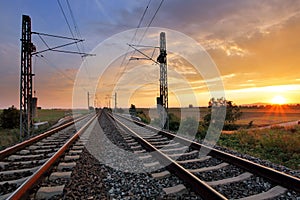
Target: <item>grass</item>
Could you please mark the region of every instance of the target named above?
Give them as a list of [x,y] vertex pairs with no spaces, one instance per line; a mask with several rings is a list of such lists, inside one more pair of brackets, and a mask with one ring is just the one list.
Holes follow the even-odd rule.
[[243,108],[241,109],[242,113],[243,113],[241,117],[236,123],[240,125],[245,125],[249,124],[250,121],[253,121],[253,125],[256,126],[263,126],[280,123],[299,120],[300,118],[300,109],[284,107],[285,106],[272,106],[274,107],[266,108],[255,109],[251,108]]
[[257,157],[268,160],[275,163],[294,169],[299,170],[300,168],[300,126],[295,126],[287,128],[279,127],[275,127],[270,129],[260,130],[242,130],[235,133],[227,135],[225,134],[221,136],[218,142],[219,145],[235,150],[239,152],[248,154]]
[[[68,109],[43,109],[37,111],[37,116],[34,120],[35,122],[39,122],[48,121],[49,124],[47,126],[43,126],[41,129],[34,133],[35,134],[41,133],[56,123],[57,121],[65,116],[73,114],[72,113],[72,111]],[[0,150],[12,145],[18,142],[19,140],[19,129],[4,129],[0,128]]]
[[[245,127],[249,124],[249,122],[253,121],[252,127],[266,126],[273,124],[286,122],[300,120],[300,108],[291,108],[283,106],[272,106],[274,107],[258,108],[241,108],[242,113],[243,113],[240,119],[236,121],[236,124]],[[176,117],[185,119],[189,116],[194,116],[194,112],[199,112],[199,110],[194,108],[169,108],[169,113],[173,113]],[[146,114],[152,118],[158,118],[157,110],[152,109],[142,108],[138,108],[138,110],[142,110]],[[200,119],[203,120],[203,118],[208,112],[208,107],[200,107]]]
[[65,116],[72,114],[72,112],[71,110],[61,109],[47,109],[43,110],[38,110],[37,112],[37,116],[34,120],[35,122],[39,122],[48,121],[49,124],[52,125],[56,123],[59,119],[64,117]]
[[1,137],[0,144],[0,150],[4,148],[5,147],[9,146],[18,142],[19,140],[19,129],[4,129],[0,128],[0,139]]

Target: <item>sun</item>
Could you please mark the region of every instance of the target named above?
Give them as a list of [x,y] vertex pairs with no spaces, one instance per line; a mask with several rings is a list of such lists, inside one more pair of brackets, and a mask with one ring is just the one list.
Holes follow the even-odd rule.
[[279,95],[277,95],[273,97],[271,101],[274,105],[275,104],[281,105],[286,103],[286,99],[283,97]]

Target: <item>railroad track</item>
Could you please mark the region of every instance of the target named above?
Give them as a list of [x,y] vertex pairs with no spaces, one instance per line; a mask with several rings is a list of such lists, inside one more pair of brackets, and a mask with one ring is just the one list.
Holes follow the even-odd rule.
[[[79,141],[79,136],[84,132],[96,117],[96,115],[92,115],[90,114],[57,127],[44,133],[6,149],[0,152],[0,199],[24,199],[31,195],[30,199],[41,199],[48,198],[63,191],[64,185],[68,177],[70,177],[72,168],[74,167],[84,146],[85,139],[82,136]],[[48,175],[46,184],[41,183],[41,180],[47,175]]]
[[[204,199],[242,199],[246,200],[269,199],[300,199],[300,179],[290,175],[236,156],[189,140],[161,130],[146,125],[140,122],[132,120],[120,115],[112,115],[108,113],[106,114],[124,130],[122,136],[133,151],[145,163],[145,167],[153,168],[152,176],[157,179],[161,179],[171,174],[175,174],[183,180],[183,184],[180,184],[164,189],[166,194],[180,192],[184,192],[188,187]],[[203,152],[210,152],[206,155],[199,155],[201,147]],[[159,169],[162,166],[166,167]]]

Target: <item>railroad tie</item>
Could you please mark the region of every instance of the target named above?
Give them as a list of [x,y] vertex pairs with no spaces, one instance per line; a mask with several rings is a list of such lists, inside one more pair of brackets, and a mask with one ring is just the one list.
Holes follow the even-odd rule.
[[8,164],[9,166],[9,163],[7,162],[0,162],[0,168],[4,169]]
[[51,173],[50,178],[49,176],[49,180],[64,179],[70,179],[72,171],[67,171],[69,172],[55,172]]
[[198,153],[200,151],[195,150],[190,152],[185,153],[175,154],[166,154],[170,157],[175,157],[186,156]]
[[129,138],[124,138],[127,143],[134,142],[136,140],[131,137]]
[[36,194],[35,199],[50,199],[55,196],[58,195],[62,194],[63,192],[63,188],[64,190],[65,185],[62,185],[58,186],[53,186],[45,187],[41,187]]
[[149,163],[144,163],[142,164],[146,167],[153,167],[161,164],[157,161]]
[[264,192],[254,195],[243,198],[240,199],[242,200],[259,200],[257,199],[261,200],[268,199],[273,199],[285,193],[288,190],[285,188],[280,186],[276,186],[274,187],[269,190],[265,192]]
[[34,155],[10,155],[7,159],[7,160],[12,161],[25,159],[40,158],[41,158],[45,156],[42,154],[38,154]]
[[67,155],[64,157],[64,161],[71,161],[78,160],[80,157],[80,155]]
[[244,173],[238,176],[230,178],[228,178],[216,181],[207,182],[207,184],[211,186],[222,185],[235,182],[239,182],[247,179],[251,177],[252,175],[251,173],[247,172]]
[[30,150],[24,150],[26,149],[19,151],[19,154],[23,155],[31,153],[30,152]]
[[82,153],[82,150],[71,150],[67,153],[70,155],[78,155]]
[[127,142],[127,143],[129,146],[138,145],[138,142],[134,141],[135,142]]
[[29,178],[27,177],[31,177],[29,176],[25,177],[15,180],[5,181],[0,182],[0,185],[9,184],[16,184],[16,186],[19,186]]
[[177,161],[177,163],[182,164],[184,164],[194,162],[202,162],[207,160],[211,158],[211,156],[204,156],[206,157],[202,157],[200,158],[187,160]]
[[229,165],[228,163],[222,163],[220,164],[215,166],[207,167],[200,168],[196,169],[188,169],[188,171],[190,171],[192,173],[203,172],[217,170],[225,167]]
[[146,153],[146,152],[143,148],[143,150],[134,151],[134,154]]
[[158,173],[152,173],[151,176],[156,179],[162,179],[167,177],[170,176],[170,172],[166,170]]
[[72,148],[72,150],[82,150],[84,147],[84,145],[77,145],[75,144]]
[[142,148],[141,145],[136,145],[138,146],[131,146],[130,148],[133,150],[137,149],[141,149]]
[[61,162],[61,164],[60,162],[57,168],[57,169],[61,171],[65,169],[69,170],[73,169],[76,165],[76,163],[74,162]]
[[180,145],[180,143],[174,142],[176,143],[171,143],[164,145],[156,145],[156,148],[163,148],[172,147]]
[[179,184],[177,185],[172,187],[164,188],[163,189],[163,190],[167,195],[172,194],[179,194],[179,193],[181,194],[186,192],[187,191],[185,186],[183,184]]
[[151,158],[153,157],[149,154],[149,155],[141,156],[138,158],[142,160]]
[[18,169],[16,170],[2,171],[0,173],[0,175],[7,175],[17,173],[22,173],[29,172],[33,173],[34,172],[38,169],[39,169],[39,166],[31,168]]

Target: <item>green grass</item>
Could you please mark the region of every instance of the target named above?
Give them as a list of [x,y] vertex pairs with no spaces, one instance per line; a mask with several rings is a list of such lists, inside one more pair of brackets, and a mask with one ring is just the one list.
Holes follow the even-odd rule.
[[10,146],[18,142],[19,140],[19,129],[4,129],[0,128],[0,150],[1,150],[6,147],[9,146]]
[[282,127],[275,127],[270,129],[260,130],[254,130],[250,131],[242,130],[235,133],[226,135],[222,134],[218,142],[219,145],[235,150],[239,152],[248,154],[257,157],[271,161],[271,162],[286,166],[287,167],[298,170],[300,169],[300,126],[295,126],[286,129]]
[[[68,109],[41,109],[43,110],[38,110],[37,116],[34,120],[35,122],[39,122],[48,121],[49,124],[34,132],[34,134],[38,134],[45,131],[53,125],[60,119],[68,115],[72,115],[72,111]],[[6,148],[4,147],[10,146],[18,142],[19,140],[19,129],[2,129],[0,126],[0,150]],[[85,112],[83,112],[79,111],[77,112],[81,114]]]
[[34,121],[37,122],[49,121],[47,122],[51,125],[52,125],[56,123],[59,119],[64,117],[65,116],[70,115],[72,114],[71,110],[63,109],[48,109],[42,110],[44,109],[37,111],[37,117],[35,117]]

